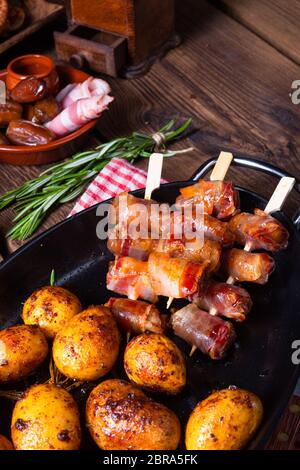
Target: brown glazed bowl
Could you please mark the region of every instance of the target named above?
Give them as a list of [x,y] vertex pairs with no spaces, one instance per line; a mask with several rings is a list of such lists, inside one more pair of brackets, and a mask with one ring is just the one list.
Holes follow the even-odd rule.
[[7,67],[6,87],[9,92],[22,80],[33,75],[38,78],[42,79],[46,82],[48,89],[51,94],[56,95],[59,89],[59,78],[55,64],[51,58],[43,55],[33,54],[18,57],[11,61]]
[[[86,124],[79,129],[64,137],[55,140],[47,144],[34,147],[9,145],[0,145],[0,163],[6,163],[16,165],[41,165],[46,164],[66,158],[77,152],[83,145],[87,138],[90,131],[98,123],[96,119]],[[60,89],[70,83],[79,83],[85,81],[89,75],[79,70],[66,66],[57,65],[56,69],[59,79]],[[7,78],[7,69],[0,72],[0,80],[6,82]]]

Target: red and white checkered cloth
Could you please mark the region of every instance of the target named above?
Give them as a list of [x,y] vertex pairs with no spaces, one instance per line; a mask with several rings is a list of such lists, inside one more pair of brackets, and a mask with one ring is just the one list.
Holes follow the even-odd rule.
[[[145,188],[147,177],[147,173],[124,160],[120,158],[113,158],[90,184],[86,190],[75,205],[69,216],[73,215],[98,203],[108,199],[114,197],[122,192],[128,192],[137,189]],[[167,180],[161,179],[161,183],[167,183]]]

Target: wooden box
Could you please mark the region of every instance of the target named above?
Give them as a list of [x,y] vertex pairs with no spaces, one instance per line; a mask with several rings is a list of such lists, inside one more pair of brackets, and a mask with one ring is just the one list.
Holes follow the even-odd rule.
[[124,36],[128,39],[128,45],[129,57],[134,65],[146,59],[163,44],[174,34],[174,0],[91,0],[87,1],[79,0],[71,0],[71,20],[77,23],[89,26]]
[[64,33],[55,33],[56,45],[58,55],[61,59],[79,63],[86,61],[93,70],[116,76],[122,69],[122,74],[130,78],[146,72],[157,57],[163,55],[169,48],[174,47],[178,44],[178,38],[174,32],[174,0],[69,0],[67,9],[70,28]]

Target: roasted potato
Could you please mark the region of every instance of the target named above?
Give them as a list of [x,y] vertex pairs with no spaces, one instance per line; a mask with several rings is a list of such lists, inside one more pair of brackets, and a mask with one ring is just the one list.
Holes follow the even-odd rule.
[[127,382],[116,379],[103,381],[92,391],[88,399],[86,409],[86,417],[89,430],[97,445],[104,450],[175,450],[179,444],[180,436],[180,424],[176,415],[166,407],[149,399],[141,390]]
[[263,413],[263,408],[260,399],[254,394],[248,391],[240,389],[225,389],[214,393],[198,404],[191,414],[187,424],[185,440],[187,450],[235,450],[242,449],[253,436],[257,429],[261,421]]
[[79,413],[77,405],[74,399],[67,391],[62,388],[52,384],[40,384],[33,386],[26,391],[22,399],[16,402],[12,415],[11,432],[13,443],[16,450],[76,450],[80,447],[81,435]]
[[78,298],[73,294],[64,288],[55,286],[46,286],[34,292],[26,301],[23,308],[22,317],[25,324],[34,325],[38,325],[44,333],[48,339],[54,338],[58,331],[62,329],[72,317],[82,311],[82,307]]
[[132,339],[127,345],[124,356],[124,368],[131,382],[148,390],[174,395],[182,391],[186,383],[186,367],[184,358],[181,352],[174,342],[164,335],[152,333],[144,333]]
[[26,377],[39,367],[46,357],[48,353],[48,343],[42,331],[37,326],[17,325],[0,331],[0,383],[4,383],[21,380]]
[[3,450],[13,450],[13,446],[12,444],[5,436],[1,435],[0,436],[0,451]]
[[95,380],[107,374],[112,368],[117,358],[120,344],[120,334],[115,320],[111,312],[107,307],[99,306],[91,306],[86,310],[72,318],[68,324],[56,335],[53,346],[53,358],[57,368],[64,375],[72,379],[83,381]]

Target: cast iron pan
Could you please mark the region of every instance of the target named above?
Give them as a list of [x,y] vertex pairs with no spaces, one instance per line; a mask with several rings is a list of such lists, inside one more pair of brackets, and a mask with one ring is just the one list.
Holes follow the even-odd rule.
[[[296,215],[293,222],[280,212],[275,215],[290,231],[290,243],[286,250],[275,255],[277,268],[265,286],[245,285],[252,297],[254,304],[252,312],[244,323],[236,325],[238,340],[225,359],[221,361],[213,361],[197,351],[192,358],[188,357],[189,347],[184,341],[172,336],[186,356],[188,367],[188,383],[184,392],[178,397],[155,397],[177,412],[183,428],[191,411],[196,404],[214,390],[234,385],[253,391],[262,399],[265,411],[263,423],[250,448],[262,448],[269,436],[288,401],[297,380],[299,370],[291,361],[293,341],[300,338],[300,270],[299,266],[300,252],[299,234],[296,232],[300,217]],[[100,241],[96,235],[96,226],[100,219],[96,214],[96,207],[92,207],[54,227],[27,244],[0,265],[0,324],[3,328],[19,322],[23,302],[36,289],[49,283],[50,271],[55,268],[56,284],[65,286],[78,295],[85,307],[91,304],[103,304],[111,294],[106,290],[105,281],[109,260],[113,258],[107,250],[105,241]],[[188,185],[202,177],[212,168],[216,160],[212,159],[202,165],[189,181],[165,184],[154,193],[153,198],[162,202],[173,203],[179,192],[179,188]],[[260,161],[236,157],[233,164],[260,170],[277,177],[288,176],[287,173]],[[267,202],[258,195],[239,187],[242,210],[251,211],[256,207],[264,208]],[[1,400],[1,433],[9,433],[9,419],[10,409],[8,402]],[[122,367],[122,350],[118,363],[108,377],[127,378]],[[82,448],[94,448],[89,435],[85,431]],[[3,414],[7,414],[5,429],[2,428]],[[143,190],[133,192],[136,196],[143,197]],[[20,389],[37,378],[33,377],[25,384],[21,384]],[[295,189],[299,192],[300,186],[298,181]],[[84,401],[80,395],[82,405],[84,409]]]

